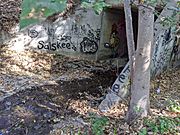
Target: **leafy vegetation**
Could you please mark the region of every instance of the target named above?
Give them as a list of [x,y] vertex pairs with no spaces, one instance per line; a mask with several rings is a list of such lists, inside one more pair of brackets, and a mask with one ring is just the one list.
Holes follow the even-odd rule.
[[180,126],[180,117],[171,118],[163,116],[158,116],[160,117],[156,117],[155,119],[146,119],[144,120],[144,124],[146,128],[142,128],[139,133],[139,135],[147,135],[148,132],[153,132],[153,134],[173,134],[178,133],[178,126]]
[[[36,23],[44,19],[48,16],[51,15],[56,12],[60,12],[64,10],[66,6],[66,0],[45,0],[47,1],[41,0],[24,0],[22,6],[22,10],[20,23],[20,27],[22,28],[27,26],[30,24]],[[100,14],[104,8],[111,6],[103,1],[105,0],[100,0],[89,2],[89,0],[81,0],[82,4],[80,5],[85,8],[93,8],[97,14]],[[175,18],[164,18],[161,22],[162,24],[171,26],[175,21],[176,23]],[[153,4],[153,5],[157,3],[157,0],[152,0],[147,2],[149,3],[147,4]],[[178,7],[180,5],[178,1],[177,3]],[[163,2],[165,2],[164,0]]]
[[22,10],[20,23],[20,27],[22,28],[28,26],[30,24],[36,23],[44,19],[48,16],[56,12],[60,12],[63,11],[66,6],[66,0],[45,0],[47,1],[41,0],[24,0],[22,6]]
[[103,1],[105,0],[98,0],[95,2],[90,2],[86,0],[84,0],[81,5],[83,6],[81,7],[88,8],[93,8],[97,14],[100,14],[102,12],[103,8],[111,6]]
[[170,100],[168,101],[169,103],[168,109],[173,112],[180,113],[180,105],[178,101],[174,100]]
[[91,120],[92,130],[93,134],[98,135],[102,135],[103,133],[104,128],[108,123],[108,118],[106,117],[98,117],[94,115],[91,115]]

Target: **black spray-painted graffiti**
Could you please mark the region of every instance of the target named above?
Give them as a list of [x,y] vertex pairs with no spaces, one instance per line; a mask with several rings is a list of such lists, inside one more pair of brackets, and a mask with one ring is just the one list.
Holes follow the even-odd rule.
[[92,40],[99,41],[100,39],[100,29],[95,30],[89,25],[91,24],[87,24],[88,28],[89,28],[87,36]]
[[[44,27],[44,29],[48,36],[48,41],[44,41],[40,40],[38,43],[37,48],[40,49],[53,50],[51,51],[61,50],[59,49],[64,50],[62,49],[76,51],[80,50],[80,52],[87,54],[93,54],[97,52],[98,48],[98,43],[100,39],[100,29],[95,29],[97,30],[92,29],[90,25],[88,24],[79,25],[75,23],[71,26],[70,33],[68,30],[69,35],[55,35],[56,30],[51,27]],[[32,31],[32,29],[28,31],[28,35],[32,38],[34,38],[38,37],[39,34],[40,33],[33,29]],[[77,43],[77,45],[74,44]],[[78,45],[79,49],[77,47]],[[72,42],[73,41],[75,42]]]
[[29,28],[28,33],[28,34],[31,38],[35,38],[38,37],[39,33],[35,30],[30,30]]
[[82,39],[82,41],[80,43],[80,50],[82,53],[89,54],[93,54],[97,52],[98,48],[98,43],[100,39],[100,29],[95,30],[89,25],[91,24],[78,25],[75,23],[74,25],[73,23],[71,30],[73,34],[73,35],[77,36],[77,37]]
[[73,25],[72,23],[71,31],[72,35],[78,36],[79,38],[83,38],[84,36],[88,36],[87,37],[91,39],[89,40],[100,40],[100,29],[94,30],[91,26],[91,25],[87,23],[88,24],[79,25],[75,23]]
[[92,40],[88,39],[90,38],[84,37],[82,42],[80,44],[80,48],[81,52],[86,53],[88,53],[93,54],[97,52],[98,48],[98,46],[96,42]]
[[164,33],[157,37],[157,39],[155,43],[155,48],[154,53],[152,59],[152,63],[153,67],[151,68],[153,68],[152,73],[153,76],[164,70],[165,67],[166,69],[167,64],[169,64],[170,57],[173,47],[173,45],[172,40],[173,40],[171,36],[171,28],[170,28],[164,32]]
[[44,41],[39,41],[38,44],[38,49],[45,49],[55,51],[58,49],[64,49],[64,48],[68,49],[72,49],[72,50],[76,51],[76,47],[71,45],[70,43],[64,44],[66,43],[62,43],[58,41],[55,43],[51,43],[50,41],[47,45]]
[[78,49],[75,47],[75,44],[74,46],[71,40],[71,37],[69,36],[64,36],[62,37],[60,38],[62,39],[57,39],[57,41],[55,42],[50,42],[46,43],[43,41],[39,41],[38,44],[38,49],[45,49],[55,51],[59,49],[67,49],[75,51]]
[[118,77],[118,78],[115,82],[112,87],[112,91],[116,93],[118,95],[120,89],[124,83],[126,83],[127,80],[130,72],[130,66],[128,65],[127,64],[126,68],[123,69],[123,70]]
[[54,39],[55,31],[54,29],[49,27],[47,28],[45,27],[46,32],[49,37],[53,37]]
[[74,25],[73,23],[71,30],[74,35],[79,35],[77,36],[86,35],[87,34],[87,30],[85,25],[78,25],[75,23]]

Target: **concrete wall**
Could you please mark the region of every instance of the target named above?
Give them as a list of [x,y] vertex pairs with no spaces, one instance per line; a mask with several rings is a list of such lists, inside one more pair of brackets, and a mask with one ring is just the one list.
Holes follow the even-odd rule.
[[[100,48],[98,52],[98,58],[102,58],[104,59],[111,58],[115,57],[115,53],[117,53],[118,49],[117,47],[120,42],[120,37],[115,33],[113,33],[113,31],[117,31],[117,28],[113,28],[113,26],[115,27],[119,27],[117,26],[121,21],[123,24],[124,20],[124,16],[123,12],[120,12],[118,13],[119,10],[112,10],[110,11],[104,11],[103,14],[102,26]],[[112,37],[113,36],[115,37]]]
[[[127,59],[128,55],[127,48],[125,28],[124,11],[119,9],[117,10],[113,9],[105,11],[99,15],[96,14],[93,9],[85,9],[79,8],[75,10],[75,14],[72,15],[63,21],[61,17],[53,23],[44,22],[39,24],[30,26],[21,31],[25,35],[28,40],[25,44],[27,44],[26,47],[30,47],[34,49],[37,49],[41,51],[46,51],[54,53],[57,53],[73,57],[78,57],[87,59],[92,60],[98,60],[114,58],[119,58],[122,56],[121,60]],[[137,33],[137,14],[133,14],[135,33]]]
[[[115,9],[108,9],[110,10],[106,10],[103,12],[102,27],[101,34],[100,47],[98,53],[98,57],[99,59],[116,58],[121,58],[119,59],[127,58],[128,56],[127,43],[126,34],[124,10],[123,9],[119,10]],[[134,35],[135,43],[137,40],[135,39],[137,39],[138,21],[138,13],[133,11],[133,19]]]
[[[37,50],[44,51],[66,55],[73,57],[78,57],[82,59],[96,60],[116,58],[121,61],[117,63],[122,66],[127,62],[127,47],[126,40],[125,25],[124,14],[123,9],[113,9],[105,10],[102,14],[98,15],[95,13],[93,9],[86,9],[78,8],[73,15],[65,19],[60,18],[56,21],[52,23],[45,22],[35,25],[30,26],[24,29],[13,39],[12,39],[10,44],[14,46],[14,49],[19,49],[32,48]],[[152,68],[153,74],[158,73],[163,69],[167,67],[171,59],[172,51],[175,43],[174,42],[173,31],[171,27],[166,28],[155,22],[156,27],[155,30],[155,39],[154,46],[155,46],[153,54]],[[133,38],[137,40],[138,20],[137,11],[133,11],[133,23],[135,37]],[[171,12],[167,10],[163,11],[163,15],[169,13]],[[124,59],[124,53],[126,59]]]
[[83,10],[85,9],[77,9],[74,15],[72,15],[63,21],[61,18],[55,22],[50,24],[46,22],[44,22],[40,24],[29,27],[23,30],[23,32],[31,38],[30,40],[29,46],[35,48],[39,50],[42,50],[54,52],[61,54],[90,59],[95,60],[96,58],[97,51],[99,50],[100,34],[101,26],[101,15],[97,15],[92,9]]

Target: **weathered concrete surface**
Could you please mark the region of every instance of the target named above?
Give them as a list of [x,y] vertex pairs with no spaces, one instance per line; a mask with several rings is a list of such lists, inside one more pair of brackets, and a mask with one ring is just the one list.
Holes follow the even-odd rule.
[[[127,53],[128,53],[127,46],[126,35],[125,24],[125,20],[124,11],[119,9],[108,9],[103,12],[102,19],[102,25],[101,34],[100,45],[97,56],[98,56],[98,59],[117,58],[121,59],[124,57],[128,58]],[[138,17],[137,12],[133,11],[133,28],[135,35],[134,35],[135,37],[133,38],[137,39],[138,20]]]
[[[121,40],[115,33],[114,38],[114,42],[112,41],[111,43],[111,37],[113,33],[113,31],[117,31],[117,27],[121,22],[124,23],[124,16],[123,11],[115,10],[113,10],[103,11],[102,22],[101,38],[100,43],[100,48],[98,52],[98,58],[102,58],[106,59],[111,57],[111,58],[115,57],[115,53],[118,53],[118,49],[117,46],[121,46],[122,45]],[[113,55],[114,53],[114,57]]]
[[[54,22],[45,21],[38,24],[29,26],[17,33],[16,37],[12,38],[5,43],[12,45],[17,50],[32,49],[54,53],[62,54],[67,56],[83,58],[96,61],[103,59],[115,58],[119,57],[124,56],[121,61],[125,60],[123,58],[127,58],[127,49],[125,31],[125,24],[124,15],[123,11],[117,10],[106,11],[99,15],[97,15],[93,9],[84,9],[79,7],[75,9],[75,13],[69,16],[65,20],[64,18],[60,18]],[[136,18],[134,25],[134,28],[137,29],[136,24],[137,26],[137,17],[135,16],[133,17]]]
[[[154,51],[152,55],[151,72],[152,77],[158,74],[168,67],[167,66],[170,64],[170,58],[172,53],[175,38],[172,31],[170,30],[174,29],[172,27],[164,26],[158,22],[165,16],[168,17],[173,15],[174,11],[168,8],[175,5],[175,3],[168,3],[162,12],[159,18],[156,20],[154,28],[155,28],[154,43],[155,46]],[[129,75],[129,63],[127,63],[127,64],[116,80],[112,86],[111,91],[111,92],[107,94],[105,99],[103,100],[99,106],[100,111],[105,112],[106,112],[116,104],[121,101],[127,96],[129,88],[128,89]]]
[[11,40],[8,44],[18,44],[16,49],[19,48],[32,48],[37,50],[57,53],[72,56],[91,59],[94,60],[96,59],[96,52],[98,51],[99,47],[100,37],[101,19],[101,15],[97,15],[94,11],[93,9],[87,9],[77,8],[74,14],[70,15],[68,18],[64,19],[60,18],[54,22],[53,23],[45,22],[40,23],[35,25],[29,26],[18,33],[17,37]]

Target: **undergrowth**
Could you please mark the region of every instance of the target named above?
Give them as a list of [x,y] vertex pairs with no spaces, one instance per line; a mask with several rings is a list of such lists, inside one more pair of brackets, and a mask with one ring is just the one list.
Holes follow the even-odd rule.
[[148,135],[148,132],[153,132],[154,135],[159,134],[163,135],[164,134],[175,134],[180,132],[178,128],[180,125],[180,117],[177,117],[173,118],[162,116],[158,116],[160,117],[157,117],[153,119],[152,118],[150,119],[144,119],[144,127],[140,130],[139,135]]

